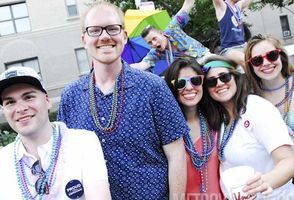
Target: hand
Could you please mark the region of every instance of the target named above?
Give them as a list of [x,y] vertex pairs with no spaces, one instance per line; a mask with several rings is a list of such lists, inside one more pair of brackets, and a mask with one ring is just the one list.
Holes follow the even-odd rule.
[[253,196],[251,195],[255,196],[255,195],[260,192],[261,194],[266,195],[270,194],[273,190],[273,189],[270,185],[270,184],[264,181],[263,181],[261,173],[256,172],[254,176],[247,181],[246,185],[243,189],[243,191],[247,193],[248,195]]

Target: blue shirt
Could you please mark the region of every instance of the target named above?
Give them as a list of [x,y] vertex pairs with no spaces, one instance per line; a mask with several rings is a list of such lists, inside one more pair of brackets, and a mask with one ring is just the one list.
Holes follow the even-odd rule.
[[221,47],[222,51],[223,49],[232,47],[244,44],[245,43],[244,26],[242,19],[242,14],[240,9],[236,4],[236,8],[237,12],[233,13],[234,11],[230,9],[228,3],[226,3],[226,11],[223,17],[219,22],[220,31],[221,39]]
[[[83,77],[66,87],[63,91],[58,115],[58,119],[65,122],[69,128],[80,128],[94,131],[100,139],[107,165],[112,198],[119,200],[146,199],[159,200],[168,199],[168,162],[163,150],[163,145],[166,145],[180,138],[189,131],[181,111],[177,103],[166,84],[165,81],[156,75],[131,68],[124,62],[125,80],[125,100],[123,106],[122,118],[119,126],[113,133],[104,133],[97,128],[90,113],[89,104],[89,75]],[[99,114],[100,123],[105,127],[110,119],[112,100],[112,94],[104,95],[96,86],[95,90]],[[119,89],[121,82],[121,74],[117,79]],[[121,91],[119,91],[119,98],[121,95]]]
[[188,13],[184,12],[179,12],[174,16],[165,30],[163,31],[171,45],[171,49],[167,49],[162,52],[154,48],[152,48],[149,52],[143,59],[144,63],[145,62],[151,65],[149,66],[154,66],[157,60],[166,60],[171,63],[178,58],[186,56],[190,56],[192,57],[199,58],[205,55],[209,50],[205,47],[198,41],[186,34],[182,29],[188,24],[189,18]]

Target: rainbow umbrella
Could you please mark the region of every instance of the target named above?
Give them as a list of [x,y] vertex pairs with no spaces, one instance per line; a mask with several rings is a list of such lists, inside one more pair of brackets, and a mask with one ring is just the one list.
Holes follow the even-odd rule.
[[[149,52],[150,48],[143,39],[140,35],[142,31],[147,25],[151,25],[160,30],[164,30],[171,20],[166,10],[136,10],[128,9],[125,14],[125,28],[129,36],[128,41],[123,52],[122,57],[128,64],[140,62],[146,55]],[[153,71],[156,74],[161,74],[168,66],[166,60],[161,60],[157,62]]]

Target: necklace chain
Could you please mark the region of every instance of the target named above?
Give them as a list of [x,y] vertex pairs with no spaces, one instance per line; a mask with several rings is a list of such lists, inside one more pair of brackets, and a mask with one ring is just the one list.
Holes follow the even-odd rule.
[[[30,192],[29,186],[31,187],[35,185],[30,184],[29,180],[24,168],[24,165],[31,169],[31,168],[28,164],[23,161],[23,158],[19,160],[18,160],[17,156],[18,148],[20,144],[21,141],[19,136],[17,136],[14,143],[14,161],[16,174],[17,176],[18,184],[21,190],[23,198],[26,199],[36,199],[38,196],[40,200],[41,199],[43,198],[43,194],[38,195],[38,192],[34,195],[32,195],[31,190]],[[42,181],[39,188],[38,189],[47,187],[48,185],[48,191],[49,193],[49,188],[51,188],[54,183],[53,178],[56,166],[58,160],[61,143],[61,135],[60,131],[57,131],[58,125],[53,126],[53,136],[52,151],[50,155],[50,163],[48,168],[45,172],[45,177]]]
[[235,127],[237,121],[233,118],[230,128],[228,130],[228,125],[225,124],[224,127],[224,131],[222,136],[222,138],[220,133],[219,132],[217,146],[218,152],[218,156],[220,161],[223,161],[224,159],[224,149],[231,137],[234,131]]
[[[121,73],[121,93],[118,111],[118,116],[117,113],[118,91],[117,86],[118,84],[116,79],[114,90],[112,97],[112,106],[109,121],[105,127],[101,125],[100,121],[99,120],[99,113],[96,96],[95,93],[95,82],[94,69],[91,73],[90,76],[89,89],[90,111],[95,124],[98,128],[104,132],[108,133],[112,132],[117,129],[120,123],[121,118],[123,109],[124,94],[125,90],[124,73],[124,68],[123,66]],[[117,114],[117,119],[115,123],[115,120]]]
[[288,99],[292,97],[293,90],[294,86],[294,82],[292,78],[292,82],[290,90],[289,87],[288,82],[286,85],[285,90],[285,94],[284,98],[278,103],[274,105],[277,107],[280,107],[282,105],[287,101],[288,101]]
[[279,90],[285,86],[287,86],[289,82],[289,78],[287,77],[284,83],[279,86],[278,86],[274,88],[267,88],[263,86],[261,82],[260,83],[260,87],[262,91],[271,92]]
[[199,108],[198,110],[198,114],[200,122],[200,133],[202,141],[202,153],[199,153],[196,149],[190,136],[189,133],[184,136],[185,146],[186,150],[189,154],[192,162],[194,166],[200,173],[201,182],[200,189],[201,193],[205,193],[207,191],[208,187],[208,176],[207,163],[211,156],[214,148],[214,132],[213,130],[208,128],[208,124],[206,119],[204,117]]

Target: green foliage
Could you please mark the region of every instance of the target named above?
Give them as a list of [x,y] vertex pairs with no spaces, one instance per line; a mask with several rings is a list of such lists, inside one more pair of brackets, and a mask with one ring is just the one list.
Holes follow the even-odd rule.
[[49,112],[49,120],[52,122],[57,120],[57,111],[53,111],[55,112]]
[[[9,125],[6,121],[5,123],[0,124],[0,146],[5,146],[10,143],[13,142],[17,134],[15,132]],[[54,111],[49,113],[49,117],[50,121],[56,121],[57,111]]]
[[0,135],[0,146],[5,146],[10,143],[13,142],[16,136],[16,133],[14,132],[10,132],[6,130],[5,130],[1,132]]
[[292,5],[294,2],[293,0],[284,0],[286,1],[280,0],[258,0],[253,2],[250,8],[253,10],[259,10],[264,7],[264,6],[269,5],[274,8],[275,7],[280,8],[284,7],[285,8],[288,6]]

